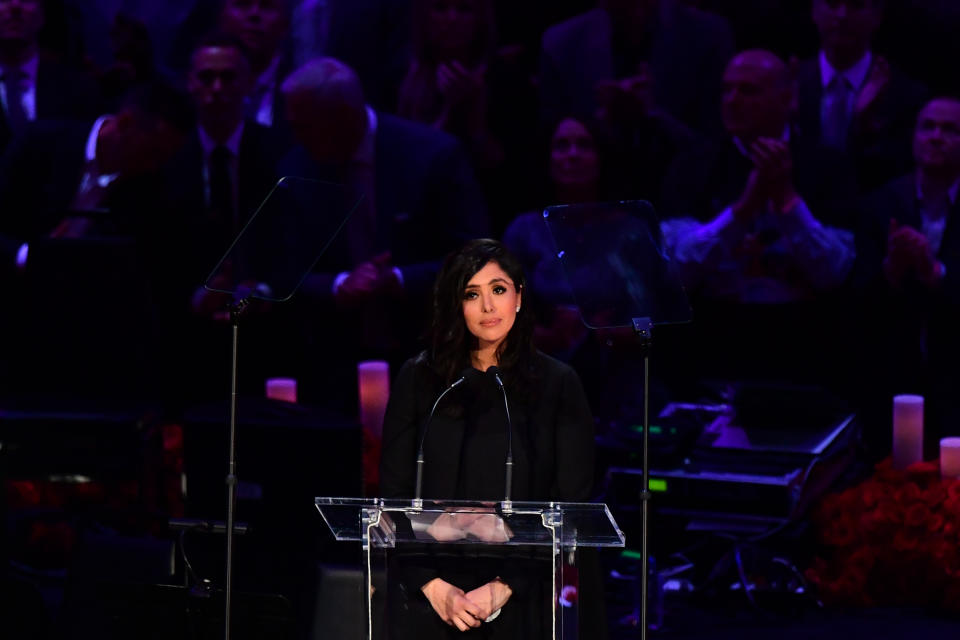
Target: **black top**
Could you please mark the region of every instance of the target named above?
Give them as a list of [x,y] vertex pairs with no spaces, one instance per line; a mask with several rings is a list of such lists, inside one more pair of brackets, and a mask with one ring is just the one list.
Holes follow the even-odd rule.
[[[570,366],[539,352],[534,359],[534,388],[526,392],[513,388],[507,379],[506,388],[513,428],[513,449],[514,467],[512,500],[584,501],[589,497],[593,478],[594,447],[592,418],[579,378]],[[502,395],[490,378],[480,375],[456,388],[443,398],[426,430],[422,497],[430,499],[498,500],[504,499],[507,443],[507,421]],[[381,494],[386,498],[413,498],[418,444],[429,410],[446,386],[429,365],[425,353],[405,362],[396,379],[385,414],[381,471]]]
[[[390,571],[392,585],[388,589],[390,638],[444,639],[465,637],[456,628],[445,624],[434,612],[419,588],[437,576],[467,592],[498,577],[511,586],[513,594],[498,619],[466,634],[470,636],[526,639],[550,637],[550,602],[553,591],[545,548],[501,548],[479,545],[459,545],[441,550],[435,545],[406,545],[403,552],[394,554]],[[583,501],[589,497],[592,483],[594,449],[593,422],[579,378],[570,366],[538,352],[534,360],[532,389],[522,389],[506,375],[505,383],[513,429],[513,500]],[[422,497],[429,499],[504,500],[507,422],[502,395],[490,376],[477,375],[455,388],[442,399],[426,431]],[[429,411],[446,386],[429,365],[425,353],[405,362],[396,378],[386,412],[381,463],[381,495],[386,498],[410,498],[414,496],[418,444]]]

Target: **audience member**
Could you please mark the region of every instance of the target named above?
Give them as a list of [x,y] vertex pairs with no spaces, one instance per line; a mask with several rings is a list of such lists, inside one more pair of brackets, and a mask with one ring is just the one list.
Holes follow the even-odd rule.
[[720,80],[724,65],[734,51],[730,28],[722,18],[680,5],[674,0],[605,0],[601,6],[550,28],[544,34],[542,43],[540,81],[541,113],[546,123],[565,113],[592,117],[597,110],[618,102],[634,102],[637,110],[648,112],[656,108],[662,109],[699,131],[711,131],[719,128],[714,107],[720,93]]
[[920,85],[891,66],[885,58],[872,51],[872,39],[881,22],[884,0],[813,0],[812,15],[820,36],[820,50],[816,57],[802,62],[798,70],[798,104],[797,123],[804,135],[818,139],[825,151],[845,154],[856,170],[860,191],[874,189],[909,169],[910,134],[915,116],[923,102],[925,91]]
[[[148,85],[131,91],[115,114],[103,115],[91,124],[71,121],[39,121],[32,123],[7,151],[0,166],[0,206],[3,210],[2,229],[7,250],[22,251],[22,244],[44,236],[81,236],[93,232],[131,232],[139,222],[142,206],[149,204],[158,187],[153,182],[155,173],[178,148],[193,119],[189,105],[179,93],[163,85]],[[7,254],[3,261],[9,262],[18,256]],[[103,221],[103,211],[112,215]]]
[[134,86],[155,80],[160,74],[157,68],[154,53],[147,26],[143,22],[119,11],[109,29],[111,56],[110,62],[101,69],[98,77],[101,93],[106,104],[113,105]]
[[411,4],[409,0],[293,0],[292,23],[291,32],[293,64],[299,66],[316,57],[327,56],[341,60],[353,68],[362,81],[367,101],[377,109],[393,110],[396,104],[398,91],[407,69],[410,52],[410,22]]
[[[504,236],[504,243],[524,265],[533,296],[527,303],[534,305],[537,321],[533,337],[539,349],[571,363],[583,377],[586,391],[599,415],[606,416],[617,413],[634,398],[642,380],[642,372],[634,365],[639,361],[629,345],[635,342],[631,331],[625,334],[615,331],[588,332],[557,254],[558,248],[540,209],[520,215],[509,225]],[[610,201],[609,175],[611,160],[608,141],[595,123],[587,123],[568,117],[561,120],[551,134],[547,166],[549,203],[587,205]],[[595,287],[603,287],[603,282],[590,282]],[[610,348],[616,341],[617,349]]]
[[[233,296],[208,290],[202,284],[277,181],[276,164],[283,150],[275,131],[244,118],[244,100],[254,80],[244,43],[227,34],[213,34],[202,40],[194,53],[186,84],[195,106],[197,125],[163,171],[165,191],[162,199],[167,215],[147,221],[141,235],[152,269],[149,275],[161,313],[170,317],[161,325],[175,329],[167,355],[177,353],[181,363],[189,359],[193,366],[177,375],[188,400],[223,396],[229,378],[217,375],[229,358],[228,308]],[[276,331],[269,337],[265,335],[273,320],[268,318],[245,320],[246,354],[240,388],[261,390],[269,366],[280,366],[280,356],[293,350],[278,348],[279,340],[292,334],[288,331]],[[211,282],[212,286],[230,290],[234,282]],[[172,252],[179,257],[174,265],[162,257]],[[253,304],[251,310],[265,310]]]
[[[960,380],[956,363],[960,360],[960,342],[955,335],[960,316],[960,222],[956,221],[960,183],[960,99],[940,97],[925,104],[918,117],[913,140],[915,170],[891,182],[864,200],[863,223],[857,238],[858,255],[854,281],[861,305],[860,326],[864,351],[860,354],[863,370],[865,410],[883,418],[876,423],[889,425],[890,398],[893,393],[921,393],[927,397],[926,416],[932,428],[924,430],[931,438],[955,432],[960,409],[955,396]],[[878,439],[889,447],[889,431],[881,431]]]
[[[567,360],[587,336],[560,263],[556,256],[556,249],[541,209],[518,215],[504,233],[504,243],[523,264],[536,297],[529,302],[535,305],[538,323],[534,334],[539,349]],[[603,176],[606,158],[602,152],[600,136],[579,120],[569,117],[561,120],[552,133],[550,142],[548,167],[549,199],[550,204],[573,204],[599,202],[606,200]]]
[[482,197],[466,156],[454,138],[430,128],[373,110],[366,103],[359,79],[351,69],[335,59],[323,58],[309,62],[291,75],[283,86],[288,118],[300,148],[294,148],[281,164],[282,173],[341,182],[359,203],[339,237],[322,258],[314,275],[305,282],[306,295],[318,303],[325,318],[345,323],[345,335],[356,335],[356,350],[372,355],[407,353],[419,329],[432,281],[442,255],[468,238],[483,237],[489,230]]
[[117,62],[117,49],[114,35],[118,22],[126,24],[136,23],[143,27],[143,40],[136,44],[150,49],[152,58],[163,73],[167,73],[171,68],[168,63],[186,26],[191,26],[191,15],[205,5],[209,9],[217,4],[208,0],[166,0],[159,2],[152,0],[65,0],[66,4],[74,9],[80,18],[80,25],[75,25],[82,33],[86,56],[95,67],[102,70],[108,69]]
[[772,53],[757,50],[741,52],[730,62],[724,74],[723,119],[728,136],[713,153],[701,155],[707,166],[690,167],[686,158],[678,162],[683,179],[678,189],[697,194],[720,212],[707,222],[676,221],[665,230],[691,291],[713,299],[757,303],[778,303],[812,299],[816,293],[842,285],[853,263],[853,234],[822,225],[812,212],[796,187],[789,116],[794,94],[786,65]]
[[493,215],[496,230],[501,231],[519,203],[530,194],[524,192],[530,184],[521,178],[531,143],[529,122],[535,120],[535,96],[529,78],[497,54],[492,0],[418,0],[414,4],[414,56],[400,92],[398,115],[427,124],[456,136],[469,154]]
[[177,234],[194,248],[184,255],[202,261],[194,275],[206,275],[277,181],[276,164],[283,150],[274,131],[244,117],[244,100],[254,80],[244,44],[230,36],[217,34],[204,39],[195,51],[188,74],[187,87],[195,106],[198,125],[164,171],[171,212],[186,226],[177,229]]
[[23,131],[27,124],[38,119],[55,118],[78,118],[95,117],[98,107],[97,92],[92,81],[62,64],[41,56],[38,44],[38,35],[45,24],[45,0],[0,0],[0,114],[0,152],[4,149],[13,137]]
[[246,101],[246,118],[268,127],[279,124],[283,117],[280,86],[292,66],[290,55],[284,51],[284,44],[289,34],[290,22],[290,0],[224,0],[220,17],[221,28],[227,33],[240,39],[247,48],[255,81]]
[[692,301],[697,322],[677,333],[675,352],[692,380],[700,378],[757,378],[786,380],[806,384],[834,384],[839,354],[835,319],[842,314],[838,305],[839,294],[854,261],[854,234],[824,223],[812,195],[819,179],[825,177],[806,151],[807,144],[788,124],[795,93],[786,64],[770,52],[759,50],[739,53],[725,70],[722,113],[726,137],[676,160],[667,189],[672,202],[688,203],[665,208],[671,214],[686,211],[702,217],[667,219],[662,225],[664,240],[677,265]]

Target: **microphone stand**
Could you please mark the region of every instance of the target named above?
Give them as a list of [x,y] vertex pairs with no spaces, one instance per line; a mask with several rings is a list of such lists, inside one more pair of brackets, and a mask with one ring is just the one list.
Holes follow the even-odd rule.
[[505,467],[505,497],[502,504],[502,512],[507,514],[512,513],[512,477],[513,471],[512,442],[512,422],[510,414],[508,400],[506,394],[504,385],[498,371],[494,371],[493,376],[496,383],[503,396],[506,416],[508,425],[508,446]]
[[437,398],[433,405],[429,414],[424,423],[419,445],[416,466],[415,494],[412,504],[412,510],[421,511],[423,507],[422,490],[422,482],[424,462],[424,445],[428,427],[433,417],[437,407],[444,396],[466,380],[467,374],[464,374],[444,390]]
[[648,571],[649,509],[651,494],[649,487],[649,460],[648,456],[649,444],[649,363],[653,324],[650,318],[633,318],[633,328],[639,342],[644,365],[643,400],[642,478],[642,488],[640,498],[642,509],[641,532],[641,569],[640,584],[641,588],[640,635],[641,640],[646,640],[648,629],[647,625],[648,609],[648,588],[649,584]]
[[235,510],[238,480],[236,473],[236,422],[237,400],[237,368],[238,338],[240,317],[250,303],[250,297],[243,297],[231,304],[229,310],[232,327],[231,388],[229,419],[228,473],[226,477],[227,493],[227,508],[226,537],[225,615],[224,634],[225,640],[230,640],[231,634],[232,587],[233,577],[233,543]]

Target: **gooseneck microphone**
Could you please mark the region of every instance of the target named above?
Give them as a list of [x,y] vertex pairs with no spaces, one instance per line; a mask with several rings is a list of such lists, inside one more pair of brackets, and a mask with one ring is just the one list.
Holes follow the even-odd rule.
[[504,385],[501,378],[499,369],[495,366],[491,366],[486,370],[486,374],[492,377],[501,392],[503,396],[505,410],[507,421],[507,427],[508,443],[505,466],[505,495],[502,507],[503,512],[508,512],[512,511],[512,502],[511,498],[512,490],[513,461],[512,452],[512,422],[510,414],[509,405]]
[[416,509],[422,509],[423,504],[422,495],[422,478],[424,462],[424,445],[429,425],[440,402],[446,394],[462,383],[468,378],[476,374],[476,370],[469,368],[461,372],[461,376],[448,386],[444,391],[440,393],[433,405],[424,423],[422,433],[419,444],[416,465],[416,474],[415,495],[412,506]]

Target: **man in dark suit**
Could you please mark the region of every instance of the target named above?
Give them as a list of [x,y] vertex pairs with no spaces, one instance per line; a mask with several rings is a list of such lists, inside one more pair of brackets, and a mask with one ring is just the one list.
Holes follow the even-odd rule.
[[[151,283],[160,306],[158,312],[176,339],[171,340],[171,351],[193,361],[190,370],[179,375],[186,388],[181,390],[187,400],[214,397],[228,381],[225,376],[215,377],[229,357],[226,309],[232,297],[205,289],[204,283],[231,243],[277,182],[276,163],[283,149],[275,131],[244,118],[244,99],[253,80],[247,50],[241,41],[226,34],[214,34],[203,39],[195,50],[188,73],[187,86],[195,106],[197,125],[162,172],[164,214],[146,219],[140,233]],[[249,350],[246,369],[243,384],[262,389],[263,359],[255,347],[263,342],[254,338],[246,342]],[[213,284],[230,291],[237,284],[224,272]],[[248,324],[249,329],[269,321],[262,318]],[[178,255],[176,262],[165,258],[172,254]]]
[[[404,290],[423,293],[429,290],[438,259],[462,241],[488,232],[487,216],[478,187],[463,151],[452,137],[429,128],[369,109],[365,104],[362,89],[354,72],[340,62],[329,58],[312,61],[293,74],[284,85],[288,116],[301,147],[293,151],[283,166],[309,174],[338,178],[364,197],[341,238],[345,240],[330,251],[339,271],[328,274],[324,297],[334,296],[343,303],[354,297],[361,301],[380,287],[401,284]],[[367,269],[387,253],[390,261],[380,261],[375,275]]]
[[[924,430],[933,445],[937,435],[955,434],[960,411],[955,392],[960,382],[960,342],[955,335],[960,318],[960,176],[960,99],[940,98],[928,102],[918,116],[913,142],[914,171],[894,180],[863,201],[863,223],[857,237],[857,264],[853,278],[863,311],[860,324],[864,362],[871,362],[863,371],[864,384],[873,400],[864,407],[885,418],[873,426],[888,425],[891,394],[917,392],[927,396],[926,421],[934,428]],[[889,447],[888,430],[880,429],[879,446]]]
[[288,37],[290,25],[290,13],[289,0],[224,0],[220,14],[220,25],[223,31],[239,39],[247,49],[254,81],[249,88],[245,106],[247,118],[268,127],[283,123],[283,107],[281,101],[280,86],[292,65],[289,55],[284,52],[284,45]]
[[38,45],[38,34],[43,27],[45,14],[43,0],[0,0],[0,108],[0,152],[4,149],[13,137],[23,131],[27,124],[38,119],[55,118],[93,118],[96,114],[98,102],[95,84],[91,80],[54,61],[41,57]]
[[831,317],[830,309],[821,306],[844,282],[853,263],[853,233],[825,224],[815,197],[819,168],[807,159],[803,141],[788,124],[795,91],[786,63],[768,51],[755,50],[738,53],[725,69],[721,111],[727,135],[676,160],[669,174],[667,216],[693,216],[668,220],[663,224],[664,236],[692,297],[698,323],[690,329],[691,333],[691,357],[722,377],[784,377],[803,382],[818,374],[824,363],[811,360],[811,344],[819,349],[824,317]]
[[714,131],[720,127],[714,107],[720,94],[720,80],[724,66],[734,52],[730,28],[722,18],[683,6],[674,0],[606,0],[601,6],[549,28],[542,39],[540,82],[542,121],[549,123],[564,115],[594,116],[596,109],[630,97],[617,80],[634,78],[644,86],[651,99],[648,108],[661,108],[698,131]]
[[162,223],[166,228],[175,229],[177,242],[191,259],[194,281],[205,277],[276,183],[276,164],[283,148],[275,132],[244,117],[244,99],[253,81],[250,61],[244,44],[230,35],[216,34],[203,39],[192,56],[187,83],[196,110],[197,124],[180,150],[165,168],[166,200],[177,224]]
[[886,60],[871,50],[872,39],[881,22],[883,11],[883,0],[813,0],[812,16],[820,36],[820,51],[816,57],[802,62],[798,70],[798,105],[797,122],[804,135],[819,142],[825,152],[844,154],[855,167],[861,193],[874,189],[909,169],[909,147],[914,119],[925,98],[925,91],[922,86],[888,64]]
[[[468,239],[488,234],[489,225],[481,193],[464,152],[452,136],[368,108],[360,82],[353,70],[335,59],[323,58],[311,61],[292,74],[283,85],[289,122],[301,146],[292,150],[281,166],[283,174],[325,179],[345,185],[351,202],[360,202],[333,245],[328,248],[312,277],[305,283],[306,295],[317,304],[325,320],[343,323],[345,335],[358,334],[350,354],[401,358],[414,351],[415,336],[422,332],[428,295],[442,256]],[[343,216],[347,208],[326,213]]]

